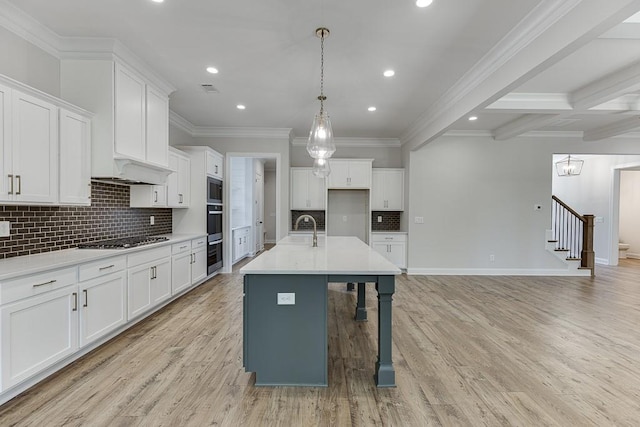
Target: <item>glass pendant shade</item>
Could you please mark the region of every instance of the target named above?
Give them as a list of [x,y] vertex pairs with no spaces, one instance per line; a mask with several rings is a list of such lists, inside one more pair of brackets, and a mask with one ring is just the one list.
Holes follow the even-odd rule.
[[558,176],[571,176],[580,175],[584,161],[579,159],[573,158],[569,156],[564,159],[556,163],[556,169]]
[[328,176],[331,172],[329,162],[327,159],[314,159],[313,167],[312,171],[313,175],[319,178],[324,178]]
[[316,114],[313,123],[310,133],[307,145],[307,150],[310,156],[315,159],[327,159],[332,156],[336,149],[333,137],[333,134],[329,117],[326,111],[321,111],[320,113]]

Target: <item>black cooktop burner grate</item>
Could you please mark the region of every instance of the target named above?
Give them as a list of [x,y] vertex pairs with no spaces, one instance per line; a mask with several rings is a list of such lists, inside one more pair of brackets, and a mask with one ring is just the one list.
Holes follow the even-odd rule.
[[157,236],[141,236],[135,237],[121,238],[97,241],[82,243],[78,245],[78,249],[122,249],[156,243],[169,240],[167,237]]

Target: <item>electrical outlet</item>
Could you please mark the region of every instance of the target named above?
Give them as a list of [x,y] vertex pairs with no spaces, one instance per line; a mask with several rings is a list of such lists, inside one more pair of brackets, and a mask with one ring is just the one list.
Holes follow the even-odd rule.
[[295,293],[277,293],[277,304],[280,305],[295,305]]
[[489,260],[490,262],[494,262],[495,260],[495,256],[494,254],[490,254],[489,256]]
[[381,216],[377,216],[377,222],[380,223],[383,221],[383,217]]
[[155,219],[153,215],[151,216],[150,217],[150,225],[154,225],[155,223]]
[[303,220],[305,222],[309,222],[309,218],[308,217],[304,217]]
[[423,224],[424,222],[424,217],[415,217],[414,219],[414,223],[419,224]]
[[8,221],[0,221],[0,237],[9,237],[10,235],[10,222]]
[[542,210],[542,205],[536,204],[534,206],[534,210],[536,210],[537,211]]

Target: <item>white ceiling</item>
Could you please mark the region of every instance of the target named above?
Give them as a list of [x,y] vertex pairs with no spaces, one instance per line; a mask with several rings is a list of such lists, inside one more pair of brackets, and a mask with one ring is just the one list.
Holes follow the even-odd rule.
[[[235,127],[292,128],[295,136],[304,138],[319,107],[320,41],[315,36],[315,28],[326,25],[332,33],[325,43],[325,85],[326,105],[337,137],[402,138],[448,97],[452,98],[452,86],[468,79],[474,67],[496,51],[494,46],[520,35],[508,32],[514,27],[533,20],[535,10],[560,8],[561,0],[435,0],[429,8],[418,9],[412,0],[271,0],[249,1],[169,0],[159,4],[146,0],[112,0],[99,2],[83,0],[6,0],[61,37],[96,37],[117,39],[177,89],[170,97],[170,109],[197,127]],[[589,140],[640,129],[640,23],[613,26],[640,9],[640,1],[626,0],[565,0],[563,5],[572,4],[566,15],[575,14],[576,20],[585,8],[602,8],[603,23],[583,35],[579,41],[550,58],[541,56],[540,66],[510,91],[494,90],[456,110],[455,120],[443,124],[439,130],[487,131],[499,139],[515,136],[528,131],[582,131]],[[220,93],[206,95],[199,85],[212,84]],[[381,75],[386,68],[394,68],[396,75],[389,79]],[[221,70],[217,75],[207,74],[205,68],[211,65]],[[472,123],[465,118],[470,111],[480,118]],[[366,110],[371,104],[378,108],[373,114]],[[240,103],[248,107],[243,112],[235,108]],[[618,12],[613,23],[610,8]]]

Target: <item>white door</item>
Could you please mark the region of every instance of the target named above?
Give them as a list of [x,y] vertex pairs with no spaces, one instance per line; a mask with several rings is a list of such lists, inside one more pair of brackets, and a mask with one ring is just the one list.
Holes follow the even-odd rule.
[[309,176],[308,189],[308,197],[310,201],[309,208],[315,210],[324,210],[326,205],[326,189],[325,178],[320,178],[313,175],[312,171],[309,171],[308,176]]
[[190,204],[190,159],[179,155],[178,160],[178,206],[188,208]]
[[78,347],[78,289],[76,285],[55,290],[11,304],[5,305],[0,309],[1,331],[1,342],[2,388],[6,389],[34,375],[75,352]]
[[59,203],[66,204],[90,205],[91,179],[90,123],[89,119],[61,108],[60,113],[60,166],[59,170],[60,184]]
[[190,251],[187,251],[179,254],[173,255],[172,260],[172,294],[176,295],[190,286],[192,282],[191,277],[191,269],[192,255]]
[[371,188],[371,183],[372,163],[369,161],[359,161],[355,160],[349,162],[349,182],[347,186],[357,188]]
[[118,64],[115,67],[115,153],[144,161],[146,156],[145,149],[146,140],[145,117],[145,96],[146,86],[143,80],[134,73]]
[[122,271],[79,284],[80,286],[80,346],[84,346],[104,336],[126,322],[126,272]]
[[163,166],[168,166],[168,106],[169,102],[167,96],[147,85],[146,90],[146,161]]
[[264,165],[262,161],[256,160],[256,166],[254,188],[254,216],[255,220],[254,253],[261,252],[264,248],[264,184]]
[[309,191],[308,192],[309,169],[291,168],[291,210],[304,210],[310,208]]
[[385,192],[386,208],[390,210],[400,211],[404,210],[404,172],[400,170],[393,170],[385,172]]
[[128,269],[128,320],[130,320],[151,308],[151,279],[153,271],[152,266],[154,265],[150,263]]
[[203,279],[207,276],[207,258],[206,249],[204,248],[196,250],[192,254],[193,258],[191,266],[192,284],[197,282]]
[[0,200],[7,200],[14,196],[9,194],[12,184],[8,175],[11,174],[12,167],[11,162],[11,145],[10,141],[11,135],[10,131],[11,119],[10,113],[11,95],[11,90],[7,87],[0,85]]
[[16,201],[52,203],[56,202],[58,189],[58,108],[52,104],[14,90],[12,102],[12,159],[14,179],[14,192]]
[[166,300],[171,297],[171,282],[172,278],[171,271],[171,258],[167,258],[156,261],[154,264],[154,268],[153,275],[151,279],[151,302],[153,306]]
[[375,171],[375,169],[372,173],[371,201],[371,210],[384,210],[386,206],[385,199],[385,175],[384,171]]

